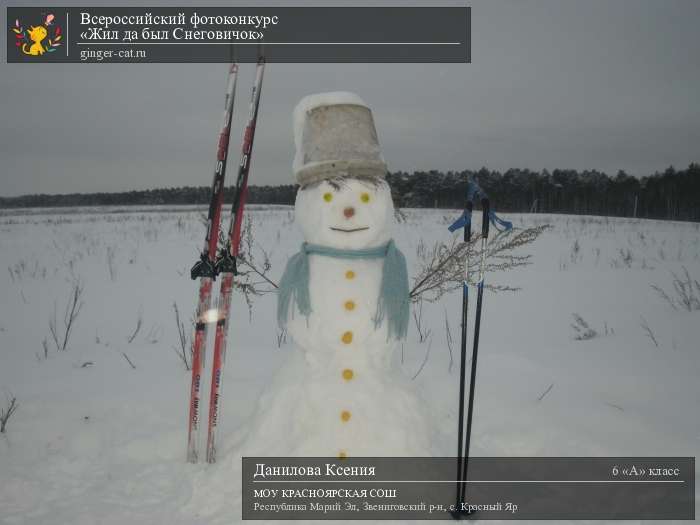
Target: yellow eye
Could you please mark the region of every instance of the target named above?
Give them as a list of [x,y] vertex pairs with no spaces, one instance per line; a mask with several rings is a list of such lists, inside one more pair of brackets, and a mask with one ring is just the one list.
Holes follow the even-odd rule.
[[365,192],[366,193],[362,193],[360,198],[363,203],[368,203],[370,200],[370,196],[369,194]]
[[332,193],[328,192],[323,195],[323,199],[327,202],[331,202],[333,198],[333,197]]

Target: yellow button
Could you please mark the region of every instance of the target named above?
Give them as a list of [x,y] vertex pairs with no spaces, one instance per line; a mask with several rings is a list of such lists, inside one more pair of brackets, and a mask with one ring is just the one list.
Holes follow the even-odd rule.
[[346,452],[341,450],[341,451],[338,452],[338,458],[340,459],[344,459],[348,457],[347,453]]
[[342,373],[342,376],[344,380],[349,381],[353,379],[354,375],[354,373],[352,369],[344,369]]
[[353,339],[353,335],[351,331],[346,331],[342,336],[342,342],[345,344],[349,344],[351,343]]
[[345,422],[349,421],[351,417],[351,413],[349,411],[345,410],[341,412],[340,416],[342,421]]
[[354,301],[350,300],[349,300],[344,303],[345,310],[351,311],[354,310],[355,306],[356,306]]
[[346,279],[353,279],[355,276],[355,272],[351,270],[347,270],[345,274]]

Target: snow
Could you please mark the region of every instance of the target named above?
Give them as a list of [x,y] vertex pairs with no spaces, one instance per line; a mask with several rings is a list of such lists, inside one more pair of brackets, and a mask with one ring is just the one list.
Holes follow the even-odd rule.
[[[0,218],[0,294],[0,408],[11,392],[20,404],[0,439],[0,524],[238,523],[236,452],[261,399],[276,375],[295,370],[289,341],[278,347],[274,295],[256,298],[251,316],[240,293],[234,298],[222,403],[220,462],[215,465],[185,463],[187,409],[190,377],[173,351],[178,341],[172,306],[176,301],[186,321],[194,310],[197,284],[189,279],[189,267],[196,259],[204,228],[201,209],[144,207],[135,209],[4,210]],[[489,282],[522,287],[517,293],[485,293],[472,447],[475,456],[698,456],[700,450],[699,311],[674,310],[650,286],[657,285],[673,295],[672,272],[700,280],[700,230],[698,224],[611,218],[505,214],[519,227],[551,223],[552,229],[520,252],[533,254],[532,266],[486,276]],[[421,343],[414,321],[397,365],[432,411],[426,427],[442,429],[434,446],[445,455],[454,455],[458,377],[458,349],[447,350],[445,327],[446,312],[453,338],[459,338],[460,293],[453,293],[436,303],[423,303],[422,330],[430,335]],[[280,277],[286,258],[297,251],[302,238],[290,207],[252,206],[250,212],[256,243],[269,252],[273,278]],[[460,212],[447,210],[405,210],[406,220],[396,227],[394,239],[408,258],[410,275],[415,275],[418,265],[417,246],[451,238],[446,228]],[[84,285],[83,305],[65,352],[54,349],[48,325],[55,312],[60,331],[66,303],[75,278]],[[575,340],[571,323],[576,312],[600,335],[588,340]],[[140,316],[143,326],[129,344]],[[644,331],[646,321],[659,346]],[[47,339],[48,357],[44,359],[42,341]]]

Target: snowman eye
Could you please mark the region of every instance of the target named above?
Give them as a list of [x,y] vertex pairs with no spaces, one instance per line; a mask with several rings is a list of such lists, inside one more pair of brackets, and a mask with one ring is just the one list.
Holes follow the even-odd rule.
[[361,194],[360,198],[363,203],[368,203],[370,200],[370,194],[365,192]]
[[331,202],[333,198],[333,197],[332,193],[328,192],[326,192],[325,194],[324,192],[323,199],[327,202]]

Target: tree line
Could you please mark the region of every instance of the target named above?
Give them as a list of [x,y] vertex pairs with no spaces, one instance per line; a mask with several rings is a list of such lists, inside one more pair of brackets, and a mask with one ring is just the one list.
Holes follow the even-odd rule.
[[[468,180],[472,178],[486,191],[499,210],[506,212],[560,213],[700,221],[700,164],[693,163],[683,170],[677,170],[672,167],[645,177],[634,177],[620,170],[614,177],[595,170],[544,170],[540,172],[524,169],[510,169],[502,173],[484,168],[477,171],[445,172],[436,171],[396,172],[386,175],[397,207],[432,208],[459,208],[463,206]],[[43,194],[0,198],[0,208],[126,205],[184,205],[208,204],[211,189],[204,186],[107,193],[47,195]],[[293,205],[297,188],[294,184],[275,186],[250,186],[248,203]],[[226,188],[225,203],[232,203],[233,188]]]

